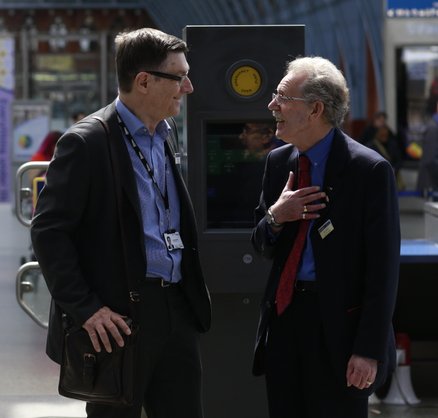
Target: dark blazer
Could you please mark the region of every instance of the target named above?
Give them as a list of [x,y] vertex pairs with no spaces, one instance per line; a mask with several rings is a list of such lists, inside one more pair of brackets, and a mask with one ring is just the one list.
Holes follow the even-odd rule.
[[[320,212],[321,217],[315,221],[311,229],[310,236],[314,252],[319,301],[328,350],[340,382],[344,387],[347,362],[352,354],[378,359],[379,365],[378,374],[375,384],[363,391],[355,390],[366,396],[383,382],[388,372],[395,367],[395,346],[392,325],[392,317],[395,303],[399,269],[400,235],[397,192],[392,168],[384,158],[350,138],[337,129],[327,162],[323,188],[329,199],[326,208]],[[277,200],[287,180],[289,171],[297,172],[298,152],[291,144],[270,152],[265,169],[261,202],[256,211],[257,225],[253,232],[252,241],[256,250],[273,261],[262,304],[256,343],[253,372],[257,375],[264,373],[263,358],[271,311],[274,307],[275,294],[281,272],[296,235],[298,222],[290,222],[284,227],[274,244],[271,240],[264,217],[267,209]],[[335,229],[322,240],[318,230],[329,219]]]
[[[61,316],[64,312],[77,324],[82,324],[100,308],[106,306],[121,314],[129,315],[129,291],[126,279],[128,274],[136,282],[144,279],[147,262],[145,258],[143,231],[137,188],[130,158],[116,118],[114,102],[76,124],[65,133],[58,142],[54,158],[48,169],[45,186],[40,194],[31,228],[32,243],[53,300],[50,315],[47,348],[48,356],[59,363],[61,356],[61,346],[63,333]],[[184,245],[182,267],[182,287],[194,312],[199,331],[209,330],[211,317],[210,299],[201,270],[198,254],[196,225],[193,208],[186,188],[179,172],[176,168],[172,153],[168,151],[180,198],[181,216],[181,235]],[[110,133],[109,140],[102,125],[94,116],[104,119]]]

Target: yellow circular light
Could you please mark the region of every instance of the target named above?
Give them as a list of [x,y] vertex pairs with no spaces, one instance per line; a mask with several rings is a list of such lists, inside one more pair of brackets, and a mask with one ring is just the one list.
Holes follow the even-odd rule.
[[238,94],[242,96],[249,97],[254,95],[260,90],[261,86],[261,77],[259,71],[255,68],[249,65],[245,65],[237,68],[232,72],[231,77],[231,86],[234,91]]

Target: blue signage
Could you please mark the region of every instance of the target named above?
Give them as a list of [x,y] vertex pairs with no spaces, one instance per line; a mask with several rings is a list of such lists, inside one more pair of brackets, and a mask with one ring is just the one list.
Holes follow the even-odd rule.
[[438,0],[387,0],[387,9],[386,13],[387,17],[392,18],[433,18],[438,17]]

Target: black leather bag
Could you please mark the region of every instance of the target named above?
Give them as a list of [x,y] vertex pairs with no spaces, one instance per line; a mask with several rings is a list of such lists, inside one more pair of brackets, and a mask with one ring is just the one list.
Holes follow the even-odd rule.
[[131,326],[132,333],[128,336],[124,335],[125,346],[120,348],[110,336],[112,352],[108,353],[103,347],[99,353],[94,350],[87,331],[81,327],[73,327],[66,330],[65,337],[59,384],[58,388],[60,395],[93,403],[130,406],[133,402],[134,388],[134,374],[136,369],[135,358],[137,331],[127,319],[127,323]]

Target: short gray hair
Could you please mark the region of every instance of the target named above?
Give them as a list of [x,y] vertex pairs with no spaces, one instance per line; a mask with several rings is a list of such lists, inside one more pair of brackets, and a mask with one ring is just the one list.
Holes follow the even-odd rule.
[[315,101],[320,101],[324,103],[324,117],[332,126],[339,127],[342,123],[349,109],[349,92],[346,81],[342,73],[333,63],[326,59],[321,57],[300,57],[288,63],[287,67],[286,74],[295,73],[293,74],[304,73],[306,78],[301,86],[301,91],[305,99],[310,102]]

